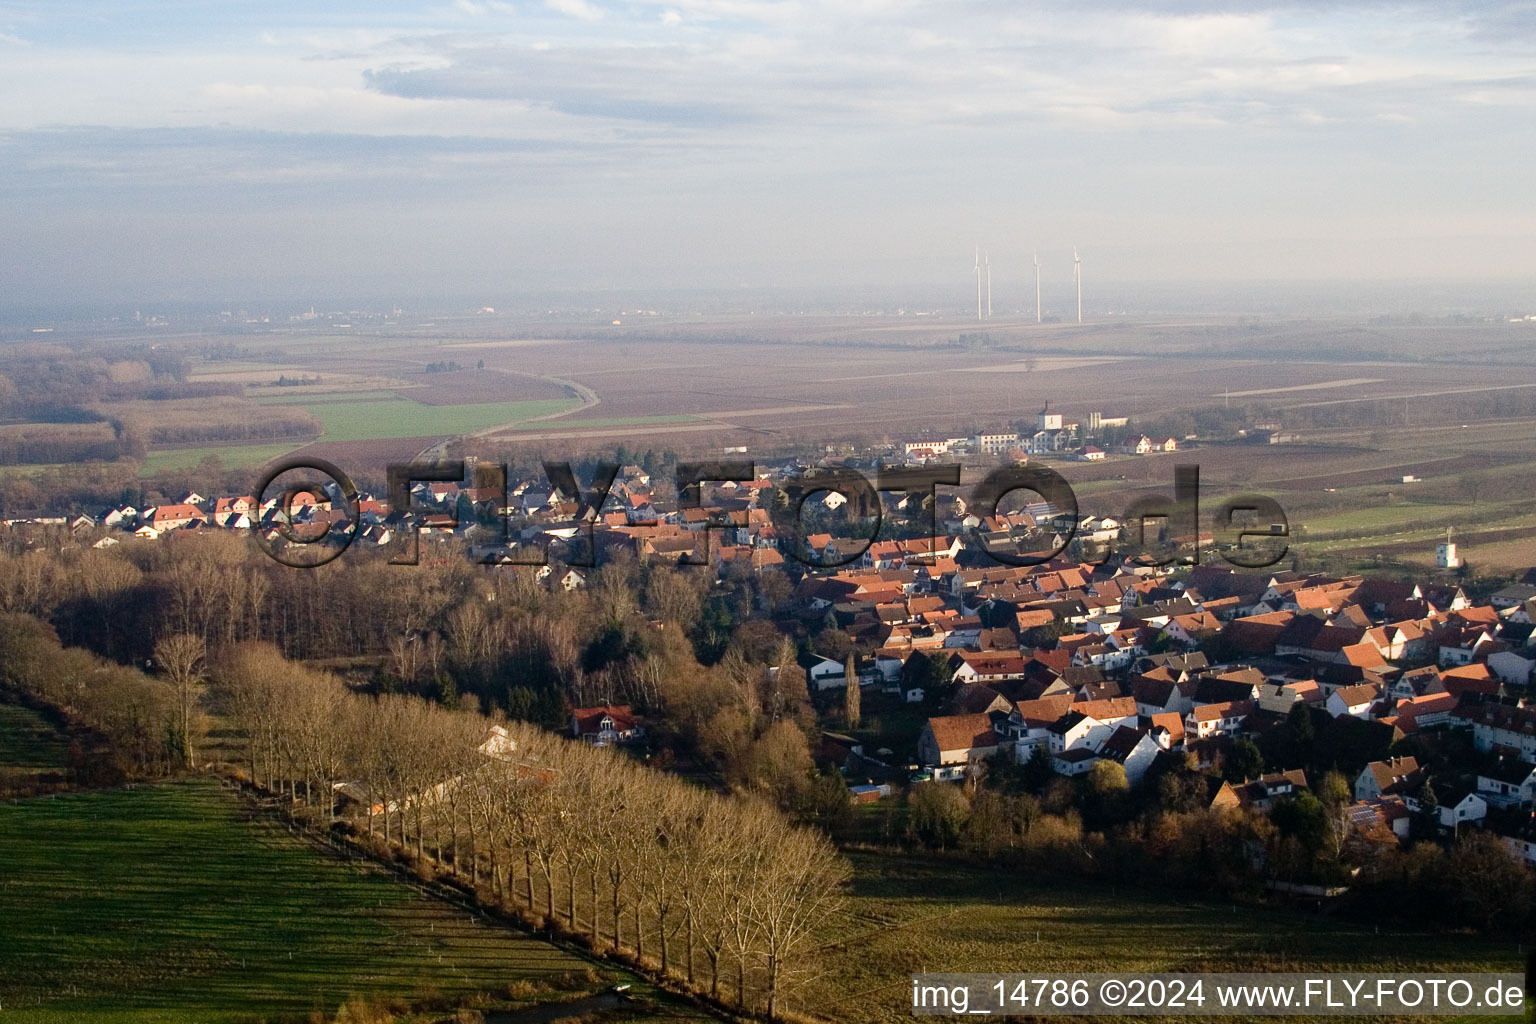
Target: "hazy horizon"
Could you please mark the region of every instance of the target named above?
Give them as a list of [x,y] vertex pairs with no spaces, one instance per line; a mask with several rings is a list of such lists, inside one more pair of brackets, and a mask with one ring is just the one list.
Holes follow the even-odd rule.
[[1328,282],[1376,295],[1384,282],[1437,283],[1416,311],[1522,308],[1521,281],[1536,307],[1536,212],[1527,178],[1536,161],[1536,58],[1528,47],[1536,12],[1521,4],[1258,3],[1230,13],[1212,5],[934,3],[881,0],[809,5],[789,0],[466,0],[307,8],[304,4],[0,2],[1,261],[8,309],[146,302],[232,302],[349,295],[485,296],[759,292],[882,298],[908,288],[913,304],[963,310],[976,245],[992,257],[995,308],[1033,309],[1032,254],[1040,253],[1049,305],[1065,316],[1073,246],[1083,251],[1087,309],[1200,308],[1284,309],[1286,288],[1252,289],[1253,282]]

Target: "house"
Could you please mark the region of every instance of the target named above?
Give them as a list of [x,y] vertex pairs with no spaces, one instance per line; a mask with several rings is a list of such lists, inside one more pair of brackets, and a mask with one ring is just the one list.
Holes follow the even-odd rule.
[[1370,839],[1380,837],[1381,845],[1392,847],[1399,845],[1409,837],[1412,813],[1403,798],[1398,796],[1389,796],[1357,802],[1344,809],[1344,816],[1355,831]]
[[1523,760],[1536,763],[1536,709],[1488,702],[1461,705],[1450,713],[1451,724],[1472,728],[1475,749],[1485,752],[1498,750],[1511,752]]
[[1529,806],[1536,802],[1536,765],[1510,757],[1504,757],[1477,772],[1477,790],[1487,803],[1497,807],[1516,806]]
[[1018,651],[1006,652],[984,652],[965,650],[951,655],[950,660],[954,682],[961,683],[995,682],[1023,677],[1026,665],[1025,659]]
[[1241,731],[1247,717],[1254,710],[1255,704],[1253,700],[1244,700],[1196,706],[1185,715],[1185,726],[1187,735],[1197,739],[1204,739]]
[[1307,789],[1308,783],[1303,769],[1293,769],[1288,771],[1266,774],[1257,779],[1234,785],[1224,781],[1212,799],[1211,808],[1250,809],[1267,813],[1278,799],[1296,794]]
[[997,690],[986,684],[963,684],[957,688],[951,701],[949,710],[956,714],[973,714],[997,711],[1005,715],[1011,714],[1013,703]]
[[643,718],[633,713],[629,705],[614,706],[606,705],[596,707],[573,709],[571,717],[572,736],[600,746],[630,743],[642,738],[645,734]]
[[231,527],[231,520],[246,516],[248,524],[250,518],[258,513],[257,504],[251,496],[238,496],[233,498],[227,497],[215,499],[212,520],[218,526]]
[[489,729],[485,740],[477,747],[477,751],[483,756],[495,760],[507,761],[512,759],[518,749],[516,741],[512,739],[507,729],[499,725],[492,725]]
[[1124,767],[1127,780],[1132,787],[1138,785],[1157,756],[1163,749],[1151,734],[1151,730],[1121,725],[1100,746],[1098,753],[1101,758],[1118,762]]
[[1080,711],[1070,710],[1047,728],[1049,750],[1054,755],[1078,748],[1094,749],[1112,734],[1113,728]]
[[1032,758],[1037,750],[1048,749],[1050,727],[1071,709],[1073,699],[1070,693],[1062,693],[1016,702],[1004,726],[1006,735],[1014,741],[1014,754],[1017,762],[1026,763]]
[[1056,773],[1067,776],[1074,776],[1086,773],[1096,762],[1102,759],[1099,753],[1090,747],[1080,746],[1058,752],[1052,755],[1052,768]]
[[1510,819],[1490,820],[1491,828],[1499,837],[1500,841],[1511,854],[1529,866],[1536,865],[1536,811]]
[[1372,683],[1361,683],[1356,685],[1337,688],[1327,699],[1324,706],[1331,716],[1349,715],[1354,717],[1373,718],[1372,707],[1381,697],[1380,688]]
[[1536,667],[1536,661],[1508,650],[1492,652],[1486,659],[1486,664],[1490,672],[1502,682],[1523,687],[1530,683],[1533,671]]
[[205,514],[199,507],[189,504],[175,504],[155,507],[147,512],[143,519],[143,523],[158,533],[183,527],[194,521],[205,521]]
[[818,691],[841,688],[846,685],[844,664],[833,659],[812,655],[810,663],[805,666],[808,682],[811,688]]
[[1473,784],[1461,783],[1443,785],[1435,783],[1436,795],[1439,801],[1438,820],[1442,828],[1456,830],[1462,824],[1469,824],[1485,820],[1489,805]]
[[932,717],[924,724],[918,740],[918,757],[921,764],[934,768],[934,779],[953,779],[962,777],[969,766],[996,753],[1000,740],[989,713],[950,716]]
[[1445,725],[1450,719],[1450,713],[1456,706],[1456,699],[1447,693],[1434,693],[1398,701],[1391,714],[1381,719],[1385,723],[1393,725],[1405,734],[1410,734],[1425,728],[1431,728]]
[[1355,779],[1354,790],[1356,800],[1367,800],[1389,795],[1407,795],[1417,791],[1426,777],[1414,757],[1404,756],[1369,763]]

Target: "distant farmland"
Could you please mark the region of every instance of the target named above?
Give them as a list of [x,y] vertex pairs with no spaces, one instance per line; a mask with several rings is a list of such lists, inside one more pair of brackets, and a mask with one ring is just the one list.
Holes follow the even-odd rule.
[[571,399],[552,399],[454,405],[425,405],[401,397],[372,401],[307,402],[299,406],[320,419],[323,426],[320,441],[347,441],[422,436],[452,436],[499,425],[516,423],[562,411],[579,403]]
[[[1030,430],[1043,405],[1081,423],[1094,412],[1147,425],[1202,407],[1237,406],[1300,437],[1300,443],[1255,446],[1203,439],[1175,454],[1091,464],[1053,460],[1094,511],[1119,515],[1136,492],[1168,490],[1174,462],[1198,462],[1208,511],[1225,495],[1257,491],[1279,498],[1294,527],[1300,553],[1365,559],[1390,546],[1409,560],[1433,549],[1433,535],[1454,524],[1478,555],[1478,572],[1507,567],[1527,549],[1500,535],[1479,546],[1471,534],[1504,532],[1536,516],[1536,365],[1529,324],[1241,320],[1207,317],[1102,319],[1079,326],[1000,317],[982,324],[956,318],[764,314],[749,316],[656,316],[615,325],[607,315],[584,322],[526,317],[463,318],[363,336],[295,330],[252,335],[249,351],[270,340],[274,360],[199,364],[199,381],[232,374],[247,384],[248,403],[219,415],[314,417],[318,425],[290,436],[311,441],[309,452],[344,455],[349,471],[364,474],[451,438],[478,435],[448,450],[492,458],[654,448],[702,459],[730,447],[765,456],[827,443],[877,448],[930,432],[959,437],[986,430]],[[192,444],[153,452],[144,469],[189,468],[209,454],[244,467],[277,453],[284,437],[251,438],[245,451]],[[154,424],[192,413],[191,403],[160,403]],[[278,376],[320,383],[277,388]]]

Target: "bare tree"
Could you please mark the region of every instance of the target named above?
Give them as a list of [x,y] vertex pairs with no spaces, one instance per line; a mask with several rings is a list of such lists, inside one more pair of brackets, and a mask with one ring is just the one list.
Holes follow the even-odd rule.
[[819,929],[845,905],[845,885],[851,875],[848,865],[824,836],[802,828],[785,828],[780,817],[766,826],[777,832],[770,843],[765,872],[748,889],[744,897],[760,937],[766,987],[766,1013],[771,1020],[776,1014],[783,990],[803,971],[802,956],[808,952]]
[[846,658],[844,667],[845,683],[844,705],[847,728],[855,729],[859,726],[861,715],[861,695],[859,682],[855,669],[854,654],[850,651]]
[[175,719],[174,724],[178,753],[184,766],[191,769],[194,765],[194,729],[198,714],[198,704],[205,690],[205,673],[206,645],[202,637],[189,634],[177,634],[162,639],[154,646],[155,661],[175,692]]

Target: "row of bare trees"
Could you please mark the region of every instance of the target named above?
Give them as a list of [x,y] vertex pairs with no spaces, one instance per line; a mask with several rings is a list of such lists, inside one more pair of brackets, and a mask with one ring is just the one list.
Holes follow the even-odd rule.
[[216,700],[245,737],[244,759],[255,784],[286,796],[322,819],[349,812],[372,840],[412,854],[419,866],[451,876],[485,902],[510,907],[583,939],[594,948],[618,951],[728,1004],[774,1016],[812,966],[810,955],[840,911],[850,868],[821,833],[792,825],[778,810],[756,799],[721,797],[639,765],[624,755],[583,745],[523,723],[502,722],[406,696],[360,696],[329,675],[286,661],[274,647],[247,644],[231,652],[217,671]]

